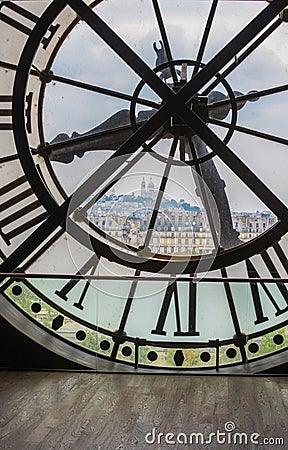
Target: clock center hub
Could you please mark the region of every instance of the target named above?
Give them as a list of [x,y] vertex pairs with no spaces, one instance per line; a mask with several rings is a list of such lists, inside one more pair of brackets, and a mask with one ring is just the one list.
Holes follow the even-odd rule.
[[[185,137],[192,137],[196,135],[196,133],[193,129],[193,123],[188,125],[179,115],[173,114],[170,119],[166,126],[168,132],[174,136]],[[208,122],[208,97],[206,96],[197,95],[187,104],[190,109],[195,112],[200,119],[206,123]],[[179,86],[177,86],[172,89],[176,92],[179,90]],[[183,85],[180,85],[180,89],[181,89]]]

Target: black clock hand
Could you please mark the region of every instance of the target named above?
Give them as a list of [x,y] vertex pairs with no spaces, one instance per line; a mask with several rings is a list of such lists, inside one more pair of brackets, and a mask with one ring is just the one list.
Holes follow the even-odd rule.
[[[201,199],[205,209],[209,208],[209,203],[205,198],[203,190],[203,186],[200,185],[199,180],[199,176],[201,176],[212,195],[215,201],[218,211],[214,212],[218,215],[214,218],[217,222],[219,214],[220,228],[220,234],[218,241],[223,249],[227,249],[241,244],[242,242],[238,237],[239,233],[233,228],[230,206],[228,200],[225,190],[225,182],[221,178],[213,160],[211,159],[201,164],[200,168],[200,172],[197,177],[193,168],[192,172],[196,187],[196,193]],[[194,145],[196,157],[200,158],[208,154],[206,145],[199,137],[195,136],[190,144]],[[212,229],[212,224],[210,224],[210,228]],[[208,211],[207,213],[208,219],[209,219]],[[213,215],[210,220],[213,220]]]
[[[230,124],[226,122],[221,122],[228,114],[230,109],[231,101],[230,99],[220,92],[216,91],[212,91],[208,96],[208,114],[205,116],[208,117],[207,123],[213,124],[223,128],[230,128]],[[243,108],[247,101],[254,102],[260,100],[264,97],[287,91],[288,89],[288,85],[286,84],[258,91],[254,90],[249,92],[245,95],[239,92],[234,91],[236,105],[238,110]],[[251,128],[240,126],[235,124],[232,128],[236,131],[259,138],[273,142],[279,143],[284,145],[288,145],[288,140],[285,138]]]
[[[0,272],[7,273],[12,272],[48,237],[60,226],[65,226],[68,211],[72,212],[99,187],[110,176],[127,160],[127,154],[134,152],[137,147],[139,148],[146,139],[159,128],[159,124],[167,114],[164,105],[156,114],[133,135],[97,170],[72,195],[59,206],[55,206],[49,217],[0,265]],[[230,150],[197,116],[193,111],[188,110],[189,116],[194,118],[193,125],[200,138],[206,142],[221,158],[256,194],[280,219],[287,219],[288,215],[287,209],[283,204],[249,169]]]
[[[82,134],[74,132],[70,138],[66,133],[61,133],[54,138],[48,145],[39,148],[32,151],[33,154],[48,155],[50,160],[65,163],[70,163],[74,160],[74,156],[82,157],[87,151],[104,150],[115,150],[133,134],[128,110],[120,110],[96,127]],[[208,96],[208,110],[210,119],[218,119],[223,120],[229,113],[231,105],[231,100],[226,95],[219,91],[212,91]],[[277,92],[281,92],[287,89],[288,84],[278,87],[261,91],[251,91],[245,95],[238,91],[234,91],[238,111],[243,108],[247,100],[253,102],[264,96]],[[161,105],[157,104],[157,109],[145,110],[139,112],[136,121],[137,126],[141,126],[145,122],[158,110]]]
[[[61,133],[54,138],[48,145],[39,148],[33,151],[33,154],[47,155],[51,161],[56,161],[64,163],[71,163],[75,156],[82,157],[87,151],[106,150],[117,150],[135,131],[132,127],[130,121],[130,115],[128,110],[121,110],[110,117],[101,124],[90,130],[82,134],[74,132],[70,138],[66,133]],[[155,112],[155,110],[140,111],[137,118],[136,124],[138,128],[145,123]]]
[[196,63],[197,63],[194,67],[192,77],[198,73],[200,66],[201,62],[202,62],[209,35],[217,8],[219,0],[213,0],[211,6],[208,17],[207,21],[203,34],[196,59]]

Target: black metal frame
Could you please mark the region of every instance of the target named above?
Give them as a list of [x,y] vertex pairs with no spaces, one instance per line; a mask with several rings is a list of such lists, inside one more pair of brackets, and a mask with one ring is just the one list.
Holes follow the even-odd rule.
[[[248,279],[243,280],[227,278],[225,267],[261,251],[278,241],[287,230],[288,209],[275,196],[208,127],[187,105],[209,80],[215,77],[218,84],[220,77],[226,76],[226,71],[219,77],[218,72],[240,51],[267,26],[282,9],[287,6],[288,0],[279,0],[272,3],[261,13],[200,71],[201,62],[217,1],[213,2],[200,47],[195,66],[194,76],[179,92],[173,93],[143,61],[81,0],[58,0],[51,4],[36,24],[21,56],[17,70],[13,95],[13,116],[15,140],[23,169],[34,191],[50,215],[28,239],[19,246],[0,266],[0,281],[9,276],[16,278],[27,278],[27,274],[12,274],[30,254],[40,246],[45,238],[57,231],[55,239],[66,230],[66,220],[69,230],[77,236],[81,242],[86,243],[86,232],[66,217],[68,213],[75,210],[91,192],[91,186],[99,185],[99,175],[103,167],[97,170],[77,191],[78,197],[76,204],[70,196],[59,206],[48,191],[33,161],[28,144],[23,116],[26,85],[31,69],[32,62],[39,43],[49,26],[65,6],[69,4],[119,56],[162,98],[163,104],[151,119],[139,129],[109,158],[109,175],[114,172],[117,157],[124,163],[130,154],[134,154],[175,112],[226,164],[230,168],[263,200],[278,217],[279,222],[260,237],[245,245],[220,253],[211,265],[211,269],[222,268],[222,278],[216,280],[224,283],[231,312],[233,318],[233,299],[230,287],[231,281],[261,283],[284,283],[286,279]],[[190,274],[196,271],[199,258],[194,257],[187,261],[183,258],[176,261],[168,257],[151,260],[131,256],[130,266],[136,269],[135,277],[130,277],[134,284],[141,280],[139,269],[165,272],[166,262],[170,266],[168,272]],[[121,263],[123,259],[121,250],[116,254],[102,241],[91,237],[95,251],[114,261]],[[169,66],[173,75],[175,67],[157,1],[153,1],[166,51],[169,57]],[[216,350],[222,345],[235,343],[234,339],[215,343],[180,343],[184,347],[210,347],[214,345]],[[278,19],[242,56],[242,60],[255,48],[280,24]],[[242,364],[246,359],[244,344],[240,342],[242,337],[236,318],[233,320],[242,356]],[[144,345],[180,347],[174,343],[146,341]],[[144,344],[142,340],[125,336],[126,342],[133,342],[137,348]],[[119,337],[116,332],[108,332],[96,326],[97,330],[113,337],[116,342]],[[38,296],[49,303],[53,303],[39,291],[35,292]],[[287,324],[287,321],[264,331],[266,333]],[[234,95],[228,100],[235,111],[236,103]],[[137,97],[137,104],[150,103]],[[189,282],[202,282],[196,278],[188,277]],[[106,90],[103,94],[116,95],[120,94]],[[256,94],[248,94],[242,98],[255,98]],[[66,310],[57,307],[53,307],[69,316]],[[250,338],[264,334],[260,332],[252,334]],[[69,277],[82,280],[83,275]],[[134,101],[132,96],[125,96],[126,100]],[[4,162],[14,159],[14,155],[6,158]],[[53,77],[62,83],[66,81],[57,77]],[[208,261],[213,259],[209,256],[202,258]],[[107,176],[106,172],[101,178],[103,182]],[[51,275],[51,278],[60,278],[60,275]],[[275,91],[281,88],[271,88],[270,93]],[[34,273],[30,278],[40,277]],[[128,300],[133,298],[132,290]],[[184,277],[176,280],[187,281]],[[45,90],[45,80],[42,85]],[[90,275],[90,279],[97,278]],[[232,126],[237,131],[237,126]]]
[[[285,222],[288,216],[288,210],[272,193],[228,148],[201,120],[197,115],[186,106],[186,102],[208,81],[240,50],[270,22],[288,3],[287,1],[280,0],[269,5],[246,27],[176,94],[171,91],[98,16],[79,0],[70,2],[71,7],[115,50],[163,99],[165,103],[154,116],[133,135],[126,143],[122,145],[108,161],[113,167],[113,161],[116,157],[125,162],[128,154],[132,153],[164,123],[171,114],[171,109],[179,115],[188,126],[193,122],[193,128],[198,134],[233,171],[261,198],[265,198],[265,203],[281,220],[271,229],[260,237],[249,243],[232,250],[226,251],[218,255],[215,261],[211,264],[211,269],[220,268],[246,258],[262,250],[278,240],[287,229]],[[16,267],[31,251],[31,247],[42,241],[43,237],[59,226],[65,227],[65,222],[69,208],[73,205],[70,198],[66,199],[61,206],[57,205],[44,185],[37,172],[30,154],[21,112],[23,108],[26,80],[29,75],[30,68],[39,40],[58,13],[65,7],[66,3],[61,1],[50,5],[35,26],[21,57],[16,75],[14,93],[14,105],[13,114],[15,138],[22,166],[35,192],[51,215],[16,252],[13,257],[5,261],[3,268],[8,271]],[[130,257],[131,268],[156,271],[165,271],[168,258],[150,260],[136,257]],[[173,273],[183,272],[187,273],[196,272],[198,259],[194,257],[189,261],[180,261],[170,260],[169,271]],[[124,259],[120,252],[111,251],[106,244],[92,237],[92,241],[94,248],[107,257],[119,263]],[[91,190],[91,185],[99,185],[99,170],[104,171],[102,166],[77,192],[78,203],[85,199]],[[78,239],[85,243],[85,234],[77,227],[77,233]],[[70,223],[70,228],[75,230],[75,225]],[[74,203],[72,208],[76,209],[78,205]]]

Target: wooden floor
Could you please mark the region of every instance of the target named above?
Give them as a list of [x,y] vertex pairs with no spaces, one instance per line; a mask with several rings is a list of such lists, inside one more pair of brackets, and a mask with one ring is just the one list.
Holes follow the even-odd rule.
[[[139,375],[130,375],[45,372],[20,372],[0,371],[0,449],[30,450],[39,449],[116,450],[143,449],[225,449],[288,448],[288,378],[280,377],[242,377]],[[247,433],[249,444],[227,444],[229,427],[228,422],[234,422],[236,429],[230,432],[231,440],[236,432]],[[259,445],[251,443],[250,438],[251,433],[259,433],[259,442],[265,438],[284,438],[284,445]],[[188,440],[192,432],[203,433],[204,443],[195,443],[184,446],[186,434]],[[206,443],[209,438],[209,433],[225,432],[225,423],[227,428],[225,444],[217,443],[216,436],[211,436],[212,444]],[[181,441],[174,444],[165,444],[165,438],[171,441]],[[146,434],[153,432],[153,427],[156,434],[148,434],[148,443],[145,439]],[[166,436],[167,433],[173,433],[174,437]]]

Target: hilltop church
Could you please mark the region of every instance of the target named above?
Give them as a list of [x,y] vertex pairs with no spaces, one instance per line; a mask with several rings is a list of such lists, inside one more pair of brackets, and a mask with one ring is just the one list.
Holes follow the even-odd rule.
[[155,199],[156,195],[155,186],[153,182],[152,178],[151,176],[146,188],[146,182],[144,176],[141,183],[141,197],[146,198],[150,198]]

